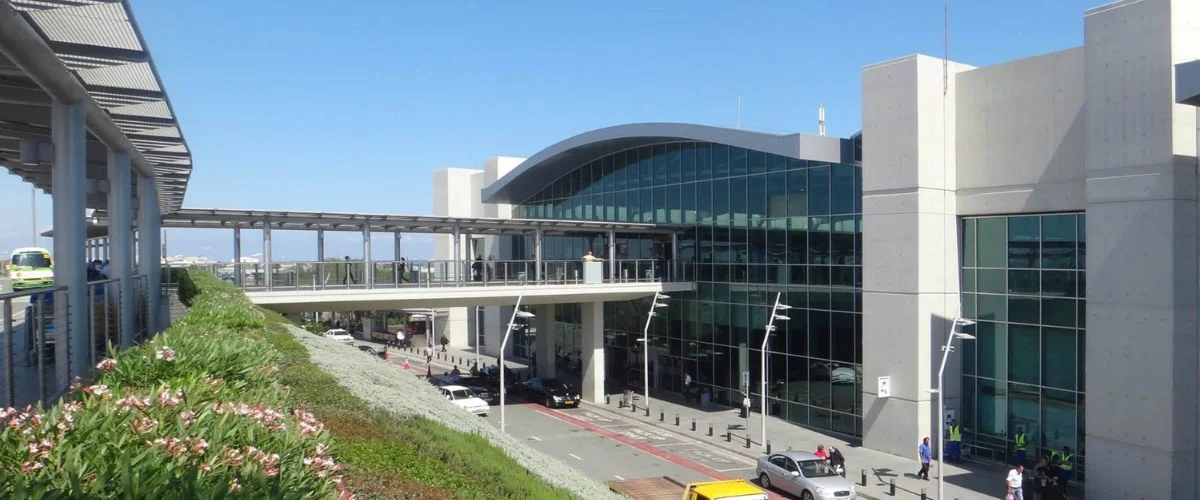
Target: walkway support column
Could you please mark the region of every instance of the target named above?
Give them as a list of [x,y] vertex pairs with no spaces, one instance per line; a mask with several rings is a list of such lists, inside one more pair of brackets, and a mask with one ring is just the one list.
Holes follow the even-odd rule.
[[461,261],[461,235],[460,230],[457,224],[455,224],[452,231],[453,245],[453,255],[452,264],[454,271],[454,281],[458,282],[462,282],[461,270],[462,272]]
[[557,336],[554,304],[536,305],[535,312],[536,337],[535,346],[535,351],[537,370],[537,376],[546,379],[553,379],[556,375],[556,354],[555,347]]
[[668,257],[670,258],[669,269],[672,269],[672,275],[668,277],[671,280],[675,280],[679,279],[680,266],[678,256],[679,247],[678,242],[678,233],[672,231],[671,236],[671,252]]
[[582,399],[594,403],[603,403],[605,391],[604,321],[604,302],[590,302],[582,304],[582,346],[581,359],[583,371],[583,380],[581,390]]
[[161,219],[154,177],[138,177],[138,197],[139,201],[138,224],[141,243],[139,249],[140,255],[141,273],[146,277],[147,335],[152,335],[160,331],[161,327],[159,323],[160,313],[161,281],[161,250],[160,241]]
[[273,278],[272,265],[271,232],[271,224],[269,216],[264,216],[263,228],[262,231],[263,245],[262,256],[264,280],[263,282],[268,290],[272,287]]
[[607,234],[608,242],[608,256],[609,278],[614,281],[618,278],[617,273],[616,243],[615,240],[615,231],[611,230]]
[[403,256],[402,251],[401,232],[393,232],[394,246],[393,271],[395,284],[398,285],[403,282],[403,278],[402,274],[405,270],[400,269],[399,262]]
[[240,225],[233,228],[233,258],[235,278],[235,284],[240,287],[244,286],[243,275],[242,256],[241,233]]
[[85,110],[83,104],[54,102],[52,109],[52,138],[54,150],[54,159],[51,167],[54,235],[53,242],[57,284],[67,286],[66,296],[58,295],[54,303],[56,318],[67,320],[67,339],[60,337],[56,343],[56,374],[60,387],[66,387],[74,375],[84,376],[89,359],[89,330],[87,326],[86,261],[86,135]]
[[132,180],[131,159],[127,152],[109,149],[107,161],[107,175],[110,185],[108,195],[108,228],[110,241],[109,254],[109,268],[110,278],[119,279],[118,288],[119,345],[123,348],[133,347],[136,324],[135,319],[133,275],[132,200]]
[[363,283],[369,288],[373,288],[374,280],[373,266],[371,262],[371,230],[369,221],[364,221],[362,227],[364,268],[362,272]]
[[541,282],[543,277],[542,261],[543,257],[543,243],[544,235],[541,227],[540,226],[535,229],[534,240],[534,267],[535,265],[534,278],[535,282]]
[[325,229],[316,229],[317,241],[317,263],[315,267],[315,281],[314,285],[320,284],[323,288],[325,281],[324,265],[325,259]]

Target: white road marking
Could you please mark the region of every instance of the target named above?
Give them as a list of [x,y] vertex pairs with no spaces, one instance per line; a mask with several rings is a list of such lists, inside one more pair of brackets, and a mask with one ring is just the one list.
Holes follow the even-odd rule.
[[721,469],[715,470],[718,472],[723,472],[721,473],[727,472],[743,470],[755,469],[755,467],[740,467],[742,468]]
[[652,445],[657,447],[676,446],[693,445],[694,443],[681,442],[679,443],[669,443],[657,444]]
[[543,440],[536,436],[530,436],[530,439],[540,442]]
[[614,475],[615,478],[619,480],[623,481],[626,479],[619,475]]
[[582,460],[582,458],[572,453],[569,453],[569,455],[577,460]]

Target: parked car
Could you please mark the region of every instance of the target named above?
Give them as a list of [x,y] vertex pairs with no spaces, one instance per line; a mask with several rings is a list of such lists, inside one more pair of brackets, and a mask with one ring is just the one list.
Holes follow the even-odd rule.
[[357,346],[359,350],[368,354],[375,357],[382,357],[381,351],[378,351],[370,346],[364,345]]
[[490,406],[467,387],[456,385],[447,385],[438,387],[444,397],[452,402],[456,405],[474,414],[481,416],[487,416]]
[[799,497],[803,500],[856,500],[857,493],[852,483],[838,474],[826,461],[809,452],[788,451],[760,457],[757,462],[756,473],[763,487],[769,489],[773,488]]
[[355,340],[345,329],[329,329],[323,335],[323,337],[345,343],[350,343]]
[[561,407],[577,407],[581,399],[579,393],[569,384],[550,379],[533,378],[522,384],[528,399],[535,401],[540,401],[549,408]]
[[500,395],[498,379],[494,379],[480,376],[461,375],[459,376],[444,376],[440,378],[441,382],[434,385],[460,385],[466,387],[476,394],[479,398],[490,404],[499,404]]

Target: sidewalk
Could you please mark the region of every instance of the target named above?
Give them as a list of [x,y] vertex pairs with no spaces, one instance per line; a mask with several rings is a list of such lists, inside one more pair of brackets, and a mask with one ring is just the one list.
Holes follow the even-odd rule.
[[[839,436],[804,428],[774,417],[767,417],[768,437],[774,451],[789,449],[811,451],[819,444],[838,447],[846,458],[848,479],[854,482],[861,496],[874,499],[890,498],[890,484],[895,481],[896,498],[921,498],[922,488],[930,500],[937,497],[937,463],[931,464],[930,481],[918,480],[914,474],[920,467],[918,461],[866,449]],[[765,449],[760,441],[762,416],[752,412],[749,419],[740,418],[738,409],[715,405],[705,408],[682,401],[680,395],[672,393],[655,394],[651,391],[651,415],[646,418],[641,395],[635,397],[636,413],[630,408],[619,408],[620,394],[610,395],[606,404],[592,405],[596,409],[635,419],[756,460]],[[1007,471],[1006,467],[969,463],[944,466],[946,477],[946,499],[1003,498],[1003,480]],[[708,424],[712,424],[713,436],[708,436]],[[696,423],[696,431],[690,430],[693,418]],[[866,486],[861,482],[864,470],[866,475]],[[675,415],[679,416],[679,427],[675,426]],[[748,434],[750,438],[750,448],[746,447]],[[664,418],[660,422],[660,409]]]

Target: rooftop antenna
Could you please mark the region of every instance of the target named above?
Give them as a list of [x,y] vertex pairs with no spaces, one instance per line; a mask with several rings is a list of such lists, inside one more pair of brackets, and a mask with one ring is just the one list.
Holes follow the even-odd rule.
[[823,103],[819,105],[818,114],[818,133],[821,137],[826,135],[825,114],[825,109]]
[[737,98],[737,109],[736,128],[741,130],[741,98],[739,95]]

